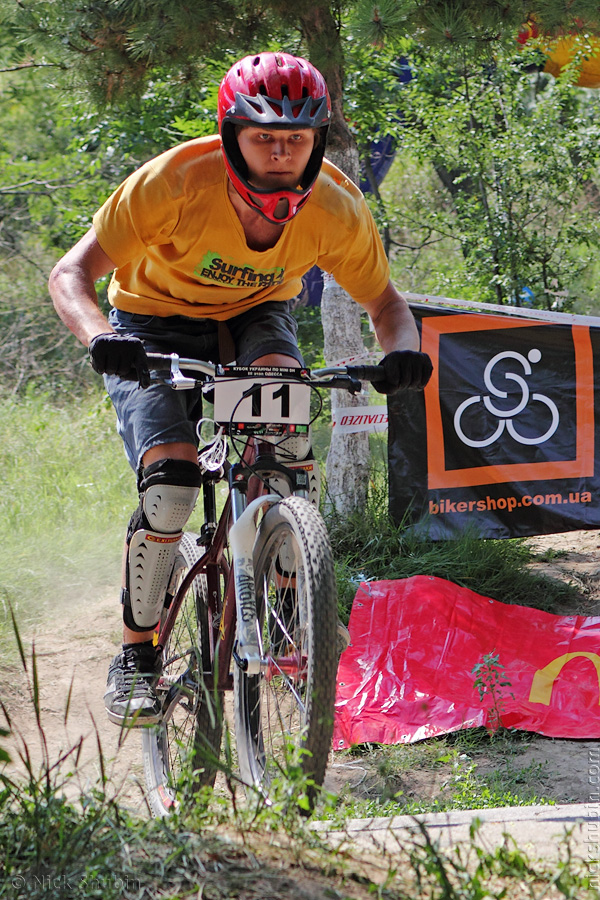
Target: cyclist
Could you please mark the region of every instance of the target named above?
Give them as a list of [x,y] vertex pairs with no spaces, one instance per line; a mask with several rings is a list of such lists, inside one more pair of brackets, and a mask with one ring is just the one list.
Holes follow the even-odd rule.
[[[151,641],[161,611],[181,534],[196,501],[200,485],[195,428],[200,392],[175,392],[165,385],[150,384],[146,349],[244,365],[303,365],[290,306],[301,288],[301,278],[314,264],[329,272],[370,315],[385,356],[382,362],[387,380],[378,389],[387,394],[401,387],[423,388],[432,370],[428,356],[419,352],[418,332],[407,304],[390,282],[388,265],[374,221],[358,188],[323,157],[332,110],[323,75],[308,61],[285,53],[265,52],[239,60],[225,75],[218,93],[219,134],[189,141],[164,152],[128,177],[96,213],[90,230],[55,266],[50,277],[50,293],[59,316],[88,349],[93,369],[104,376],[129,461],[137,475],[140,501],[126,532],[121,599],[124,623],[123,647],[110,665],[105,703],[110,720],[119,724],[151,724],[161,717],[154,687],[162,666]],[[100,311],[94,281],[112,271],[108,294],[112,308],[108,319]]]

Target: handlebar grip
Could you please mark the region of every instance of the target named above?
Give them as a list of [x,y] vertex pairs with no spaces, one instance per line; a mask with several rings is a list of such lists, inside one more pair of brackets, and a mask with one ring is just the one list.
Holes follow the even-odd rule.
[[348,375],[361,381],[367,381],[373,384],[379,382],[386,380],[385,372],[382,366],[376,365],[361,365],[357,366],[348,366],[347,371]]

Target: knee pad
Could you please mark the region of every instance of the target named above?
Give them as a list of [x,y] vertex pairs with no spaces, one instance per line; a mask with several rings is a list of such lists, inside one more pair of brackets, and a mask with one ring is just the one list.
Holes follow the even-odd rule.
[[193,463],[175,460],[161,460],[143,469],[140,480],[140,505],[131,518],[127,538],[126,586],[122,598],[125,625],[133,631],[150,631],[158,623],[173,570],[182,531],[195,505],[201,481],[199,468]]
[[198,496],[201,479],[200,471],[198,465],[187,461],[166,459],[158,461],[143,469],[140,480],[140,505],[145,521],[145,526],[160,532],[169,533],[180,531],[186,524],[194,508]]

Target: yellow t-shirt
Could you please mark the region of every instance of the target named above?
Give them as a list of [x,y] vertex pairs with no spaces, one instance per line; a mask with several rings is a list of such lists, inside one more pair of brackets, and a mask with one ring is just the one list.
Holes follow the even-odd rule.
[[327,160],[303,209],[285,226],[275,247],[264,251],[249,250],[242,226],[228,197],[226,173],[218,136],[196,139],[170,149],[129,176],[97,212],[93,220],[99,244],[116,266],[108,291],[110,304],[124,311],[161,316],[179,315],[220,320],[229,319],[267,300],[288,300],[301,291],[301,277],[315,264],[331,274],[358,303],[378,297],[389,280],[389,268],[375,223],[359,189]]

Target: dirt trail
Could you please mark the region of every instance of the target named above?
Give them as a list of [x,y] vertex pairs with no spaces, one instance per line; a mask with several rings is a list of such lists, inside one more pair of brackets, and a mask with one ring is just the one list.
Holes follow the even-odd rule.
[[[98,740],[101,745],[105,769],[123,802],[132,809],[143,806],[143,794],[139,785],[144,780],[141,759],[141,739],[139,733],[131,732],[120,745],[121,730],[107,720],[103,702],[108,665],[118,648],[117,640],[120,629],[120,611],[115,592],[87,604],[86,615],[59,629],[56,622],[39,624],[22,638],[31,673],[31,654],[33,641],[38,673],[42,735],[38,726],[27,682],[20,661],[10,665],[2,665],[2,698],[12,719],[15,736],[4,742],[16,765],[22,769],[17,749],[26,745],[35,763],[42,761],[45,746],[48,760],[53,763],[82,742],[76,778],[66,792],[71,793],[92,786],[100,774]],[[63,771],[70,772],[70,766],[66,765]]]
[[[101,742],[106,769],[116,785],[123,803],[134,809],[143,809],[141,739],[138,733],[132,731],[119,748],[120,729],[108,722],[104,711],[103,698],[108,663],[116,651],[120,624],[120,614],[114,591],[95,602],[89,601],[85,617],[58,629],[56,622],[40,624],[22,637],[28,653],[34,638],[39,676],[41,719],[49,758],[52,763],[83,739],[79,769],[71,790],[93,784],[99,772],[97,737]],[[535,568],[553,577],[576,581],[584,597],[581,609],[564,611],[600,616],[600,533],[585,531],[534,538],[531,542],[538,552],[551,551],[546,561],[535,562]],[[533,762],[544,762],[548,780],[559,802],[585,802],[589,799],[588,764],[590,746],[597,746],[596,742],[549,740],[532,736],[532,741],[515,762],[521,767]],[[20,662],[2,665],[2,699],[8,709],[19,742],[25,741],[34,760],[42,759],[42,742]],[[370,770],[364,756],[353,762],[333,754],[328,779],[329,789],[338,791],[346,784],[365,796],[377,794],[378,773]],[[434,777],[431,772],[402,773],[405,796],[433,796],[444,773]],[[16,761],[14,737],[3,742]],[[71,690],[69,711],[65,724],[65,710]]]
[[589,616],[600,616],[600,531],[580,531],[562,534],[540,536],[530,539],[529,543],[536,553],[545,554],[549,558],[537,562],[532,566],[536,571],[557,579],[576,584],[584,599],[582,604],[575,610],[564,611]]

